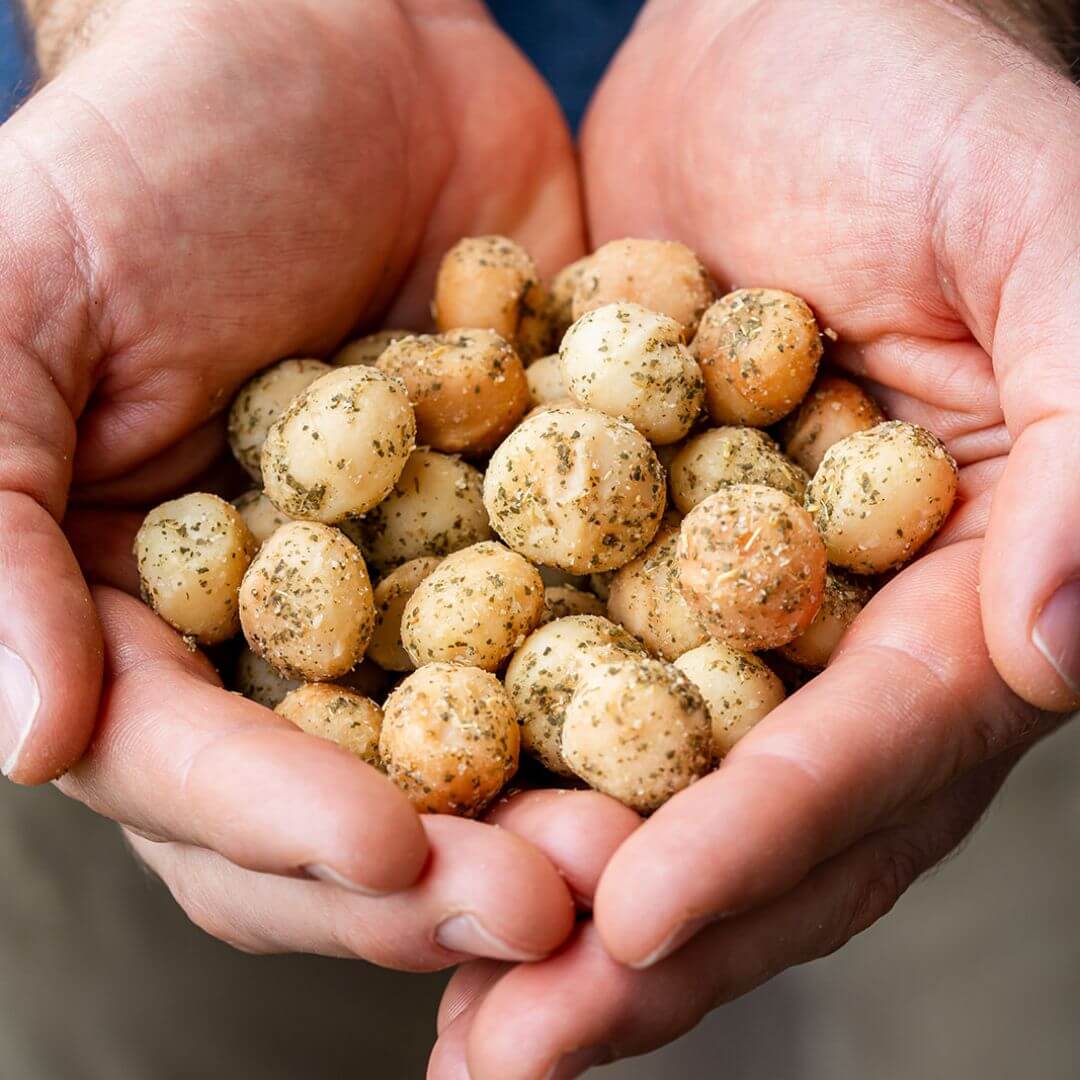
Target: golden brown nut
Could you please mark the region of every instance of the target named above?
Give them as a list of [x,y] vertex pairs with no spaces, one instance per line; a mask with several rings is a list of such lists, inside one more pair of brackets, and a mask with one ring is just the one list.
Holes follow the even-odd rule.
[[374,365],[389,345],[403,338],[411,335],[412,331],[397,329],[383,329],[350,342],[340,349],[331,360],[335,366]]
[[257,482],[261,482],[261,451],[270,427],[300,393],[318,378],[332,370],[330,366],[316,359],[299,358],[282,361],[260,372],[241,387],[231,407],[228,422],[228,434],[230,446],[236,459]]
[[241,650],[237,658],[233,674],[232,688],[247,698],[265,707],[272,709],[291,691],[302,685],[302,681],[284,676],[246,645]]
[[404,386],[373,367],[355,366],[335,369],[315,381],[295,399],[271,427],[262,449],[262,467],[266,494],[277,508],[291,518],[333,524],[373,508],[392,490],[415,445],[416,422]]
[[233,504],[253,535],[259,546],[274,533],[278,528],[292,520],[276,508],[261,489],[253,489],[233,500]]
[[713,637],[745,650],[773,648],[785,644],[806,630],[822,605],[826,570],[825,546],[808,513],[784,493],[764,485],[730,485],[698,505],[683,521],[679,545],[679,578],[683,593]]
[[873,589],[869,582],[852,577],[838,570],[830,569],[827,573],[825,591],[822,606],[807,630],[779,650],[782,655],[802,667],[815,671],[823,669],[848,628],[871,597]]
[[508,342],[491,330],[479,329],[404,338],[390,346],[379,359],[377,367],[405,383],[415,410],[419,442],[440,451],[478,454],[490,451],[511,431],[530,406],[529,390],[522,361]]
[[649,813],[709,771],[712,765],[711,725],[702,694],[682,672],[671,664],[651,659],[627,659],[599,666],[584,676],[567,707],[562,732],[562,754],[572,771],[591,786],[642,813]]
[[562,268],[551,281],[549,303],[554,336],[553,344],[557,345],[562,336],[574,320],[573,309],[574,294],[587,268],[590,256],[585,256]]
[[823,350],[816,320],[804,300],[789,293],[772,289],[742,289],[721,298],[706,311],[690,348],[703,371],[707,409],[717,424],[744,424],[761,427],[774,423],[792,411],[806,395],[815,376]]
[[382,724],[382,711],[376,703],[341,686],[328,683],[309,683],[292,690],[277,706],[275,711],[300,729],[314,736],[333,742],[372,766],[379,767],[378,743]]
[[436,281],[433,308],[437,328],[443,332],[464,329],[489,329],[513,344],[524,359],[541,356],[550,349],[552,334],[549,297],[532,258],[519,244],[503,236],[465,237],[446,253],[440,265]]
[[564,402],[569,401],[569,394],[564,381],[559,354],[555,353],[538,359],[525,370],[531,399],[534,406]]
[[607,615],[615,622],[627,629],[654,654],[670,661],[708,640],[709,634],[697,612],[688,602],[680,590],[678,558],[679,524],[663,525],[655,538],[642,554],[617,572],[611,583],[607,604]]
[[604,602],[591,592],[587,592],[570,585],[545,586],[545,609],[541,624],[569,616],[587,614],[603,616],[607,613]]
[[675,319],[691,333],[715,295],[711,279],[695,254],[683,244],[672,241],[632,238],[608,242],[590,256],[574,292],[573,313],[575,321],[587,312],[611,303],[632,302]]
[[552,772],[565,776],[573,775],[561,754],[561,733],[566,707],[583,674],[599,665],[644,654],[642,646],[629,633],[603,617],[594,615],[574,615],[553,620],[533,632],[515,653],[506,670],[505,684],[520,723],[523,748]]
[[544,610],[544,585],[537,570],[525,559],[497,542],[482,542],[447,556],[434,571],[421,582],[407,602],[401,622],[401,641],[415,665],[440,661],[461,663],[495,671],[541,621]]
[[194,493],[159,505],[146,516],[136,536],[134,550],[137,561],[143,599],[171,626],[203,645],[217,644],[233,636],[239,631],[238,598],[240,583],[258,545],[236,508],[213,494]]
[[483,476],[477,469],[455,456],[421,448],[413,452],[392,491],[382,502],[359,520],[342,522],[342,530],[360,546],[370,567],[381,573],[412,559],[424,556],[443,556],[489,538],[491,530],[483,500]]
[[406,562],[392,571],[377,584],[374,590],[376,617],[375,627],[367,651],[367,656],[386,671],[405,672],[415,669],[415,665],[402,644],[401,635],[401,622],[406,605],[420,583],[433,572],[440,562],[438,557],[421,557]]
[[240,617],[249,646],[282,674],[312,680],[334,679],[344,675],[360,662],[372,633],[375,616],[372,592],[365,564],[358,549],[338,530],[322,524],[298,522],[281,527],[263,546],[246,573],[240,589]]
[[[239,653],[233,673],[232,688],[247,698],[265,707],[273,709],[293,690],[302,685],[302,680],[286,677],[246,645]],[[364,659],[356,668],[337,679],[336,684],[365,697],[380,700],[386,689],[387,675],[375,664]]]
[[868,429],[884,421],[886,417],[872,398],[853,382],[833,375],[823,375],[818,378],[797,412],[785,421],[782,432],[785,453],[811,475],[816,471],[826,451],[839,440],[857,432]]
[[686,674],[703,695],[710,717],[714,758],[721,759],[767,714],[785,699],[784,684],[764,661],[753,654],[735,649],[719,641],[712,640],[679,656],[674,665]]
[[503,443],[491,458],[485,477],[484,500],[493,528],[510,547],[534,562],[581,574],[618,568],[638,554],[653,538],[662,517],[666,493],[663,472],[649,443],[632,425],[595,411],[576,408],[550,408],[525,420]]
[[955,500],[958,478],[957,465],[940,440],[924,428],[900,421],[889,421],[840,440],[827,451],[807,491],[807,504],[826,543],[830,563],[860,573],[878,573],[906,563],[936,533],[947,517]]
[[387,773],[420,811],[477,817],[517,771],[520,737],[513,707],[503,687],[494,676],[477,668],[437,662],[420,668],[404,680],[385,702],[379,753]]
[[673,501],[684,515],[706,498],[731,483],[755,483],[777,488],[802,503],[809,478],[803,470],[783,456],[776,444],[766,433],[756,428],[725,426],[707,430],[687,440],[670,464],[669,481]]

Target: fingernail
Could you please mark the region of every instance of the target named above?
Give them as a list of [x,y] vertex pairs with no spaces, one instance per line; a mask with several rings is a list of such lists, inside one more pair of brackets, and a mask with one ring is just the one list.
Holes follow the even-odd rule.
[[348,891],[375,898],[384,896],[389,894],[374,890],[353,881],[327,865],[318,863],[305,865],[302,870],[306,875],[316,880],[342,888]]
[[22,751],[31,731],[40,706],[40,694],[38,685],[30,669],[19,655],[0,643],[0,770],[6,777],[16,768]]
[[538,954],[531,954],[510,945],[487,930],[477,918],[470,914],[457,914],[443,921],[435,930],[435,941],[443,948],[452,952],[495,959],[520,962],[534,961],[543,958]]
[[689,941],[701,930],[722,916],[705,916],[689,920],[680,926],[655,950],[640,961],[632,962],[629,966],[637,970],[644,970],[662,961],[675,952]]
[[1080,694],[1080,581],[1074,581],[1059,588],[1045,605],[1039,615],[1032,634],[1033,642],[1073,694]]
[[614,1060],[614,1052],[610,1046],[599,1045],[570,1052],[560,1059],[547,1075],[546,1080],[574,1080],[590,1068],[610,1063]]

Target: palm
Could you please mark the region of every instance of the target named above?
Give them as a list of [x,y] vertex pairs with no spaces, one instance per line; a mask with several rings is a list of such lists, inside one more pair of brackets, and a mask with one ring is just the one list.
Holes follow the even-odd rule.
[[[6,224],[19,260],[0,313],[0,431],[15,450],[0,455],[0,561],[26,570],[6,581],[0,639],[26,654],[40,693],[29,736],[5,765],[20,780],[47,780],[78,760],[60,782],[64,790],[129,828],[131,841],[197,920],[219,937],[255,950],[289,949],[364,957],[403,968],[436,968],[473,955],[541,956],[560,944],[572,924],[572,902],[554,867],[533,846],[475,822],[419,819],[403,795],[378,773],[329,743],[307,738],[265,710],[221,690],[215,672],[146,609],[112,587],[88,591],[54,520],[72,497],[66,527],[87,578],[133,592],[131,534],[140,506],[193,483],[223,455],[222,414],[238,384],[276,358],[328,350],[355,326],[380,320],[422,328],[438,256],[462,234],[497,231],[520,238],[547,273],[579,255],[582,240],[576,169],[568,134],[549,93],[473,0],[344,5],[331,0],[291,0],[275,3],[170,2],[123,4],[99,38],[4,127],[0,185],[18,210]],[[92,699],[104,644],[106,678],[100,713]]]
[[[256,6],[185,4],[156,5],[152,20],[134,9],[119,16],[96,45],[39,95],[7,130],[8,140],[26,158],[56,162],[78,147],[95,146],[94,179],[54,166],[48,180],[80,226],[79,247],[90,253],[83,276],[96,374],[80,424],[75,477],[88,498],[133,494],[145,499],[190,478],[222,445],[196,429],[219,413],[241,380],[277,357],[325,350],[351,329],[389,310],[391,320],[422,326],[436,258],[458,235],[484,230],[512,232],[531,245],[549,270],[576,254],[580,239],[575,175],[569,140],[546,88],[489,21],[471,10],[455,22],[430,20],[419,3],[347,11],[328,4]],[[487,79],[501,86],[498,108],[480,84]]]
[[[1039,415],[1020,391],[1026,322],[1047,309],[1031,302],[1035,248],[1009,198],[1048,218],[1061,210],[1061,176],[1027,188],[1032,150],[1059,163],[1061,112],[1032,121],[1045,89],[1065,90],[1048,71],[1004,65],[991,47],[945,5],[807,4],[784,0],[710,4],[655,0],[608,74],[586,121],[583,163],[591,235],[596,244],[623,235],[673,236],[699,251],[722,284],[779,286],[805,296],[839,337],[832,360],[865,379],[890,413],[927,425],[945,438],[962,467],[961,501],[931,554],[897,576],[862,614],[827,672],[788,700],[738,746],[719,772],[679,795],[612,853],[597,887],[594,923],[560,957],[531,969],[463,971],[449,997],[431,1075],[450,1076],[466,1056],[472,1076],[537,1077],[566,1051],[599,1046],[593,1062],[658,1046],[693,1024],[705,1009],[747,990],[783,968],[831,951],[885,912],[916,875],[941,858],[970,830],[1025,745],[1053,725],[1006,687],[985,646],[978,577],[1003,614],[997,581],[1011,571],[1015,594],[1026,602],[1040,583],[1017,580],[1016,562],[982,552],[992,498],[1016,433]],[[1011,682],[1054,703],[1046,681],[1027,678],[997,638]],[[685,948],[657,961],[713,916],[732,912]],[[1007,141],[1031,122],[1031,146]]]

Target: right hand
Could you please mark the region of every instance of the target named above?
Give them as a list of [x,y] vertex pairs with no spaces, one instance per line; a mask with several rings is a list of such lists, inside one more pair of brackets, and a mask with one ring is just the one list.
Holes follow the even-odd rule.
[[[522,240],[547,273],[582,253],[579,201],[571,142],[548,91],[473,0],[404,0],[345,5],[327,0],[127,0],[107,22],[88,23],[93,39],[0,130],[5,285],[0,305],[0,765],[18,783],[60,777],[63,790],[128,827],[136,847],[199,922],[246,948],[347,952],[408,969],[441,966],[470,955],[536,957],[556,947],[572,929],[571,897],[549,860],[524,841],[476,822],[420,818],[388,780],[339,749],[296,731],[264,709],[222,690],[211,667],[150,612],[121,591],[134,585],[129,542],[141,508],[193,483],[224,450],[222,411],[242,381],[276,358],[324,352],[358,323],[421,325],[438,257],[461,234],[499,231]],[[77,505],[66,524],[99,587],[93,597],[61,526],[69,499]]]

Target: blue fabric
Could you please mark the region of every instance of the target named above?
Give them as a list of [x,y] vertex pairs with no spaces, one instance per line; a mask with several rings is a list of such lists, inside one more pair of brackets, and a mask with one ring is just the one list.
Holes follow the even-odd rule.
[[[489,6],[497,21],[531,58],[555,90],[572,126],[576,127],[595,86],[642,4],[642,0],[546,0],[542,4],[531,0],[490,0]],[[35,72],[25,46],[17,0],[0,0],[0,119],[5,119],[31,88]]]
[[31,88],[35,75],[34,66],[27,50],[17,0],[0,0],[0,120],[6,119]]
[[589,99],[610,59],[626,35],[637,13],[643,5],[643,0],[488,0],[488,5],[496,20],[530,57],[555,91],[572,127],[576,130]]

